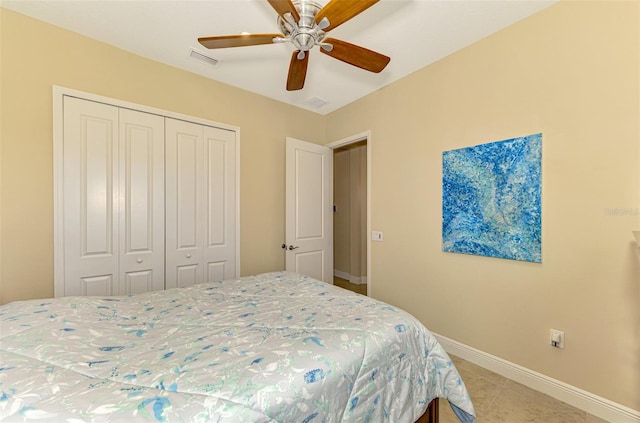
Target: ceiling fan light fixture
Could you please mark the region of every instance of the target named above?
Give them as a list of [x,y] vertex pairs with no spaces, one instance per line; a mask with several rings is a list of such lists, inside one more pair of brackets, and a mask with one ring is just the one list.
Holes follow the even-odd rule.
[[317,28],[321,29],[319,30],[323,30],[326,28],[330,26],[330,22],[328,18],[327,17],[323,17],[323,19],[317,24]]
[[322,49],[328,52],[332,51],[333,49],[333,45],[328,43],[321,43],[319,44]]
[[292,40],[293,43],[299,50],[306,51],[310,50],[316,43],[315,38],[308,34],[300,33],[295,36]]

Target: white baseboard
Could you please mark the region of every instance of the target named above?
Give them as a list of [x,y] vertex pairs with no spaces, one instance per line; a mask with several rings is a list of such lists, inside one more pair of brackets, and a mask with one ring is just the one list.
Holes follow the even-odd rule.
[[350,282],[356,284],[367,284],[367,277],[365,276],[353,276],[346,272],[341,271],[337,270],[334,270],[334,276],[336,276],[349,281]]
[[468,346],[440,335],[433,333],[444,349],[449,353],[536,390],[610,422],[621,423],[640,423],[640,411],[635,410],[547,376]]
[[349,273],[337,270],[334,269],[334,276],[347,280],[350,280],[350,275]]

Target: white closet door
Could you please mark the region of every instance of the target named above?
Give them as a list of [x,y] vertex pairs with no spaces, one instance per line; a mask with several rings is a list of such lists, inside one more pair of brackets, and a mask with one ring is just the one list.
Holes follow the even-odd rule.
[[236,277],[235,219],[236,215],[235,180],[235,132],[167,118],[166,123],[166,271],[166,288],[187,286],[207,281]]
[[204,127],[204,148],[206,179],[205,191],[207,200],[205,214],[206,237],[204,246],[205,280],[212,281],[232,278],[236,277],[236,174],[235,168],[236,158],[236,132],[210,127]]
[[120,245],[119,294],[130,294],[165,289],[164,269],[164,199],[164,117],[128,109],[120,109],[119,162],[120,166],[119,203],[120,220],[119,231]]
[[64,173],[63,179],[64,201],[64,272],[65,282],[64,295],[115,295],[118,290],[118,263],[119,247],[117,226],[118,222],[118,141],[118,108],[98,103],[65,97],[64,102],[64,142],[63,151]]
[[203,280],[202,245],[203,232],[199,229],[202,225],[203,217],[204,186],[202,179],[204,158],[203,154],[203,130],[201,126],[183,121],[167,118],[165,122],[166,174],[166,247],[166,269],[165,274],[166,288],[189,286]]

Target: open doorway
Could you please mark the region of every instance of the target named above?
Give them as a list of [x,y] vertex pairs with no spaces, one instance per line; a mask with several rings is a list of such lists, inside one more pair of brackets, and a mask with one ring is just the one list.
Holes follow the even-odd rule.
[[368,144],[368,135],[337,145],[333,147],[334,229],[333,239],[334,265],[334,284],[364,295],[368,294],[368,212]]

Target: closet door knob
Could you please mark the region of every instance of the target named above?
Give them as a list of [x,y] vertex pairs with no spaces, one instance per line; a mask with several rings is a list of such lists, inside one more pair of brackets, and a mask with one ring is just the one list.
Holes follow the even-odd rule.
[[140,258],[138,258],[137,261],[137,263],[141,263],[144,261]]
[[187,259],[188,258],[191,258],[193,256],[190,254],[186,254]]

